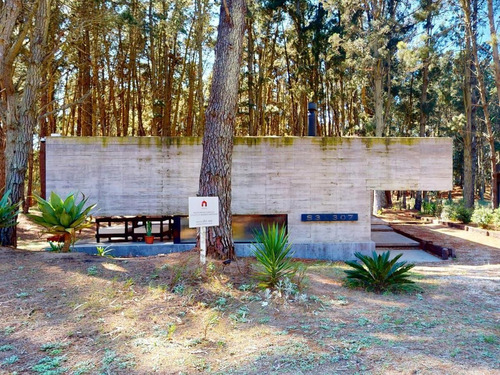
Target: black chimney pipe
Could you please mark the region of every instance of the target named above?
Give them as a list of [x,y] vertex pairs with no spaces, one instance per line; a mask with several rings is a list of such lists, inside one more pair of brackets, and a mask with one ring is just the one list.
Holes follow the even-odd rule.
[[308,112],[309,110],[308,119],[308,136],[316,136],[316,115],[315,113],[317,109],[317,105],[313,102],[309,102],[308,105]]

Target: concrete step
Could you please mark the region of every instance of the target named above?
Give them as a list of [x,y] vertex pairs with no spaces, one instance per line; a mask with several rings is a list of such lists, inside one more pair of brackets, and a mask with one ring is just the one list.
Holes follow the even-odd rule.
[[374,224],[388,224],[385,221],[380,218],[373,216],[371,216],[371,222],[372,226]]
[[374,232],[392,232],[393,230],[390,226],[383,224],[372,224],[371,227],[371,231]]
[[395,249],[387,248],[383,249],[377,248],[376,253],[380,255],[381,254],[389,250],[391,254],[390,259],[399,254],[403,254],[401,258],[397,261],[405,261],[410,263],[433,262],[439,262],[443,260],[439,258],[420,249]]
[[372,239],[375,243],[377,248],[383,247],[392,248],[419,248],[420,243],[397,233],[385,231],[379,232],[372,232]]

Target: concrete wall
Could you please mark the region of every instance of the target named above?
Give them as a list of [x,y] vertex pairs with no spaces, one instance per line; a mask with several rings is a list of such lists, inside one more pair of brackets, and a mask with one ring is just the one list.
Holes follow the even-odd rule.
[[[452,186],[452,140],[445,138],[349,138],[244,137],[235,139],[233,162],[233,214],[262,214],[283,213],[288,214],[290,239],[295,244],[345,243],[348,248],[362,244],[372,249],[370,230],[370,190],[450,190]],[[201,138],[108,138],[96,137],[84,138],[51,137],[46,140],[47,160],[47,192],[54,191],[64,195],[76,191],[82,192],[98,205],[98,215],[188,214],[188,197],[197,194],[202,151]],[[301,213],[358,213],[360,219],[355,222],[301,222]]]

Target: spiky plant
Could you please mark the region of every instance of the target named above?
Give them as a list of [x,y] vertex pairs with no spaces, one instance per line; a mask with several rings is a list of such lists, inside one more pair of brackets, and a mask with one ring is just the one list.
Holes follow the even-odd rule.
[[5,228],[15,226],[17,223],[16,219],[19,213],[20,209],[21,202],[12,203],[10,197],[10,190],[7,190],[0,201],[0,228]]
[[76,203],[74,194],[71,194],[63,200],[56,193],[52,192],[48,201],[37,195],[33,195],[38,204],[39,214],[28,214],[27,217],[34,222],[46,228],[46,232],[56,235],[62,235],[64,239],[64,244],[61,250],[65,252],[69,251],[71,243],[75,241],[76,232],[84,228],[90,227],[89,213],[96,206],[93,204],[85,207],[88,199],[84,198],[78,203]]
[[145,226],[146,232],[146,236],[152,236],[152,222],[150,221],[146,221]]
[[405,261],[399,262],[398,261],[402,254],[398,254],[394,258],[390,260],[390,251],[385,252],[379,256],[374,250],[371,257],[366,256],[358,252],[355,253],[355,257],[361,261],[361,264],[356,261],[346,261],[345,263],[355,269],[343,271],[347,274],[347,280],[350,285],[357,286],[361,286],[379,293],[388,290],[396,290],[407,284],[413,284],[414,282],[408,279],[408,271],[414,267],[414,264],[408,264]]
[[273,288],[281,280],[287,277],[292,277],[296,271],[294,264],[290,256],[292,255],[291,248],[284,226],[280,228],[276,223],[267,227],[266,231],[263,226],[260,231],[256,232],[253,245],[254,247],[254,254],[258,262],[258,267],[255,276],[259,283],[259,287],[264,288]]

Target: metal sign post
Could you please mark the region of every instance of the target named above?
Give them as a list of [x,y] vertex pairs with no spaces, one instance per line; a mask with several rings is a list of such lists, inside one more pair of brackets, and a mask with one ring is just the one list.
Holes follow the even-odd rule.
[[206,254],[207,250],[206,241],[206,235],[207,227],[200,227],[200,249],[201,247],[200,256],[200,263],[203,265],[207,264],[206,263]]
[[219,226],[219,201],[218,197],[189,197],[189,228],[200,228],[200,246],[201,250],[200,255],[200,263],[204,265],[206,264],[206,252],[207,248],[206,243],[206,228],[212,226]]

